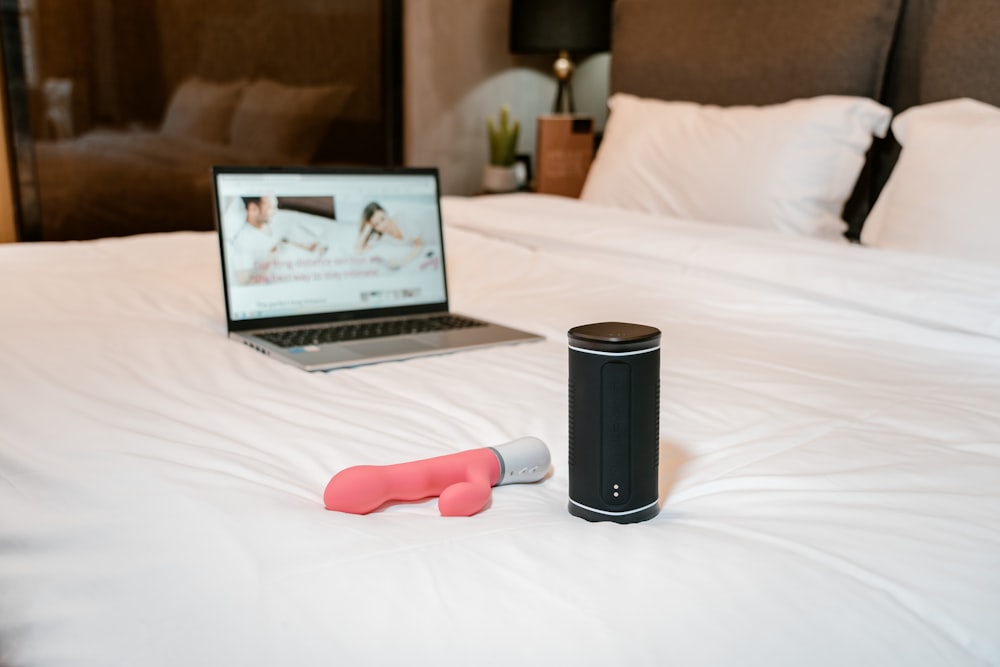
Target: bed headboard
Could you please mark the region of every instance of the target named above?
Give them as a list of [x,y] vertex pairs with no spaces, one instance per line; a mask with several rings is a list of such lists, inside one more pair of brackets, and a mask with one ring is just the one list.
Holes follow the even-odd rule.
[[[769,104],[824,94],[856,95],[874,98],[898,112],[911,106],[958,97],[971,97],[1000,106],[1000,4],[994,0],[843,0],[833,3],[822,0],[776,0],[734,3],[730,0],[615,0],[611,68],[611,90],[649,97],[722,105]],[[844,209],[849,238],[858,238],[863,220],[885,182],[900,148],[891,137],[875,142],[854,193]]]

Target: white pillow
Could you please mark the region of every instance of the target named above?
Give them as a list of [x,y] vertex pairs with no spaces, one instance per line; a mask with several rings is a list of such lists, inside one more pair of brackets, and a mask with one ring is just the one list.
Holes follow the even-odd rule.
[[333,118],[339,114],[353,90],[352,86],[341,84],[293,86],[266,79],[253,82],[247,89],[235,111],[230,128],[230,141],[233,146],[249,152],[264,161],[308,161],[317,149]]
[[168,105],[160,131],[165,136],[224,144],[228,142],[229,128],[233,113],[246,85],[245,81],[240,80],[228,83],[215,83],[192,77],[182,82],[175,91]]
[[840,217],[863,165],[874,135],[885,136],[892,111],[866,97],[826,96],[761,107],[747,106],[722,107],[641,98],[617,93],[609,101],[610,113],[603,140],[580,197],[590,202],[696,220],[776,230],[806,236],[841,237],[847,226]]
[[892,122],[893,133],[903,148],[885,186],[862,228],[861,241],[865,245],[962,258],[1000,262],[1000,108],[970,99],[959,99],[909,108]]

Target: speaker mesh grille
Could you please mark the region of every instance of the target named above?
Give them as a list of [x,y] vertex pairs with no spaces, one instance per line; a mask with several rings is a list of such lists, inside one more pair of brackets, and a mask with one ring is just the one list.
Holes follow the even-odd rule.
[[655,435],[656,441],[653,448],[654,454],[654,469],[658,469],[660,456],[659,447],[660,417],[660,381],[657,379],[655,395],[655,413],[656,417],[655,422],[655,427],[653,431]]
[[575,393],[575,383],[570,379],[568,386],[568,466],[572,467],[574,464],[574,425],[575,405],[574,401]]

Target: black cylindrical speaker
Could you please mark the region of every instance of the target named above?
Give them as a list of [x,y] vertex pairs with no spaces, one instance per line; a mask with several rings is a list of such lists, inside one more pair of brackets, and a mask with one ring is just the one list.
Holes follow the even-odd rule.
[[660,330],[650,326],[616,322],[602,322],[575,327],[568,332],[569,352],[569,513],[588,520],[629,523],[647,520],[658,514]]

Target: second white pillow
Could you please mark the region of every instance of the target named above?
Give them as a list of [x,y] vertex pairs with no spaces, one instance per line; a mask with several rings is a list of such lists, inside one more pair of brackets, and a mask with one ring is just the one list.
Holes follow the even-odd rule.
[[1000,108],[972,99],[962,98],[913,107],[900,114],[892,123],[893,132],[902,147],[899,159],[862,229],[861,240],[866,245],[928,254],[977,260],[995,264],[1000,261]]

